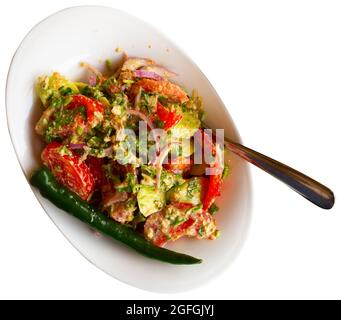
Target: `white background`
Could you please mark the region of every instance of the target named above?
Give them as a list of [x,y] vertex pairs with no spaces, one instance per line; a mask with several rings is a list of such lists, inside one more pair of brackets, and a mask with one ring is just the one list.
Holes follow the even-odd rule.
[[236,123],[245,144],[303,171],[331,187],[338,197],[341,190],[341,153],[340,149],[341,125],[341,3],[337,1],[136,1],[23,1],[11,0],[0,3],[0,28],[1,32],[0,69],[1,94],[0,125],[1,156],[0,161],[0,298],[34,298],[139,299],[245,299],[310,298],[341,298],[341,221],[340,202],[329,212],[315,207],[280,183],[257,169],[252,168],[254,195],[253,218],[248,238],[242,252],[231,267],[221,276],[200,288],[180,294],[156,294],[131,287],[111,278],[85,260],[67,241],[51,222],[32,194],[17,162],[7,131],[5,108],[5,81],[11,58],[23,37],[35,24],[47,16],[67,6],[99,3],[122,9],[152,23],[178,43],[197,63],[213,84],[227,106]]

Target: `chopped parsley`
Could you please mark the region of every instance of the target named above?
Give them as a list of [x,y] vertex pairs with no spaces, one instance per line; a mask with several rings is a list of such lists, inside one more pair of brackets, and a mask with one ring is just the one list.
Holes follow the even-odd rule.
[[175,227],[181,224],[186,221],[186,218],[185,217],[181,217],[177,216],[171,223],[171,225]]
[[225,164],[224,167],[222,175],[222,178],[225,179],[230,173],[230,168],[229,166]]
[[137,178],[134,174],[129,172],[126,176],[124,181],[121,183],[115,186],[115,189],[120,192],[126,192],[135,194],[138,192],[139,188],[139,186]]
[[198,232],[198,233],[200,237],[204,237],[205,233],[205,229],[204,226],[200,227],[199,231]]
[[197,193],[199,190],[199,183],[197,179],[193,179],[188,182],[187,193],[187,197],[189,198],[193,198],[196,192]]
[[60,155],[65,156],[63,155],[71,156],[73,155],[71,151],[64,145],[60,147],[59,150]]
[[212,215],[214,215],[219,209],[219,207],[215,204],[213,203],[209,209],[208,208],[208,212]]

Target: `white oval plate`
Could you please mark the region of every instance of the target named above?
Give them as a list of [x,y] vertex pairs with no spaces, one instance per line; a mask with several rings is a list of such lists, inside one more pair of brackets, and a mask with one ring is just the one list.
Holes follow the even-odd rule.
[[[13,59],[7,81],[6,104],[9,130],[17,156],[26,178],[41,164],[39,155],[43,145],[40,139],[32,130],[41,111],[38,106],[34,86],[37,76],[55,71],[75,80],[83,76],[83,71],[79,66],[79,61],[86,61],[100,67],[105,59],[110,58],[118,62],[122,59],[122,53],[115,53],[114,48],[121,47],[132,56],[149,57],[180,75],[176,80],[189,89],[197,89],[204,100],[208,124],[215,128],[225,128],[225,135],[239,141],[239,135],[223,103],[207,79],[191,59],[170,40],[152,26],[128,14],[111,8],[98,6],[83,6],[65,9],[50,16],[33,28],[21,43]],[[191,289],[202,284],[226,269],[239,250],[247,232],[250,216],[251,191],[249,174],[245,163],[239,159],[229,156],[232,166],[232,174],[225,184],[218,204],[221,209],[216,218],[222,236],[215,241],[183,239],[167,246],[171,249],[203,258],[203,263],[199,265],[181,266],[166,264],[146,258],[121,244],[105,237],[97,237],[86,225],[58,209],[33,189],[38,200],[57,227],[81,254],[105,272],[122,281],[143,289],[160,292],[177,292]],[[152,48],[147,47],[152,43]]]

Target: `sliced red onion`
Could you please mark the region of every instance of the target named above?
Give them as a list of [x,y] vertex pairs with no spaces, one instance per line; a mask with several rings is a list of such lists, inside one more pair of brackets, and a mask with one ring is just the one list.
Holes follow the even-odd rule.
[[139,70],[135,70],[134,72],[134,76],[140,78],[147,78],[159,81],[159,80],[163,80],[164,78],[158,74],[152,71],[150,71],[141,69]]
[[74,150],[78,149],[82,149],[85,145],[84,143],[80,143],[74,144],[75,143],[70,143],[69,146],[69,148]]
[[156,188],[159,189],[160,185],[162,170],[162,165],[165,159],[170,151],[174,145],[178,145],[180,143],[176,142],[172,142],[174,143],[170,143],[162,149],[159,155],[154,161],[152,164],[156,166]]
[[84,151],[83,155],[80,157],[79,162],[80,163],[84,162],[87,158],[90,152],[91,148],[90,148],[85,145],[84,148],[83,146]]
[[134,102],[134,107],[137,108],[138,108],[138,105],[140,101],[142,93],[142,89],[143,88],[139,87],[139,90],[135,97]]
[[142,68],[141,70],[152,72],[164,78],[169,78],[177,76],[177,74],[161,66],[157,65],[150,65]]
[[173,147],[173,146],[178,145],[179,145],[179,142],[172,142],[168,144],[160,151],[160,153],[151,163],[152,165],[157,166],[162,166],[163,163],[166,157]]
[[[90,78],[92,74],[96,76],[94,77],[98,77],[99,80],[102,81],[104,80],[104,78],[101,72],[95,68],[95,67],[90,64],[85,62],[81,62],[81,67],[83,67],[87,69],[91,74],[89,77],[89,83],[91,86],[90,82]],[[93,84],[93,80],[91,80],[92,82]],[[96,78],[95,80],[97,80]]]
[[[152,130],[152,132],[155,142],[157,150],[159,149],[159,140],[155,133],[154,129],[155,129],[154,125],[150,119],[144,114],[141,111],[130,109],[126,111],[128,112],[126,113],[137,116],[141,119],[146,122],[147,126]],[[135,101],[136,103],[136,98]]]
[[46,129],[51,118],[56,109],[57,108],[52,107],[48,107],[43,113],[40,118],[35,127],[35,131],[40,135],[43,135],[45,130]]
[[132,115],[137,116],[147,123],[148,127],[153,130],[154,128],[154,126],[150,119],[144,114],[141,111],[129,109],[128,111],[127,109],[127,113]]
[[97,78],[95,74],[91,74],[90,76],[89,74],[88,81],[90,86],[96,86],[97,82]]
[[109,148],[104,149],[104,153],[106,157],[107,157],[111,156],[113,152],[113,148],[111,147],[107,147]]
[[124,63],[121,70],[124,71],[128,70],[129,71],[134,71],[140,68],[145,66],[154,65],[154,61],[150,59],[135,57],[137,58],[128,58]]

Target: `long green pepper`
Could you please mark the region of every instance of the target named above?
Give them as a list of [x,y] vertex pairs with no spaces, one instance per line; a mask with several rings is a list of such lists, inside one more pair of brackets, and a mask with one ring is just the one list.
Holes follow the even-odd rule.
[[79,219],[101,233],[125,244],[140,253],[150,258],[173,264],[197,264],[202,262],[202,260],[194,257],[176,252],[163,248],[157,247],[130,228],[110,219],[98,210],[94,208],[84,201],[71,191],[58,183],[53,175],[45,166],[33,173],[30,182],[31,184],[39,189],[42,196],[48,199],[58,207]]

